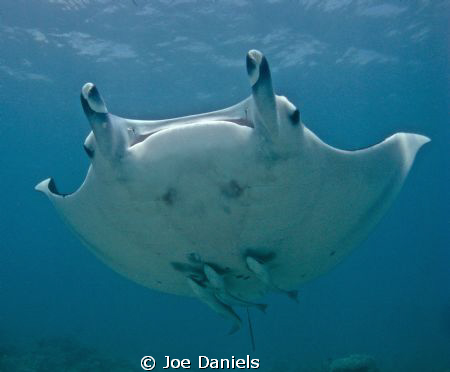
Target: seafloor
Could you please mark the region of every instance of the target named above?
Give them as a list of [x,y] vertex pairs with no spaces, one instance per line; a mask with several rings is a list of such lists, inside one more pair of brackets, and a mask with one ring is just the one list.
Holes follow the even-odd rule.
[[[35,342],[23,349],[11,346],[0,345],[0,372],[7,372],[124,372],[141,371],[138,361],[134,362],[119,358],[108,356],[96,349],[85,346],[70,338],[60,338],[58,339],[44,339]],[[381,372],[372,356],[356,354],[333,360],[327,360],[318,366],[306,369],[300,366],[293,366],[286,362],[276,365],[261,367],[258,371],[277,372],[376,372]],[[164,371],[161,365],[152,371]],[[190,370],[205,371],[197,369],[193,366]]]

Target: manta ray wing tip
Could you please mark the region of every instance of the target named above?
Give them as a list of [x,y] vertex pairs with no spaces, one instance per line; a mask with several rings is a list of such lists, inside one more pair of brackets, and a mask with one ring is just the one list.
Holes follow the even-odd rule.
[[411,133],[401,132],[396,134],[406,141],[409,145],[418,149],[424,145],[425,144],[431,141],[431,139],[425,135],[413,133]]
[[411,133],[398,133],[395,135],[400,144],[400,146],[403,156],[404,166],[404,170],[408,171],[412,165],[416,155],[422,146],[431,141],[430,137],[423,135]]
[[420,147],[421,146],[429,142],[431,142],[431,138],[427,137],[428,136],[422,135],[417,134],[415,135],[418,143],[420,143]]
[[432,140],[428,137],[424,135],[411,133],[400,133],[401,136],[404,141],[406,146],[410,153],[415,154],[422,146],[431,141]]
[[47,178],[36,185],[34,189],[38,191],[43,193],[49,197],[64,197],[67,195],[65,194],[60,194],[58,190],[54,181],[53,178]]
[[49,190],[49,183],[53,180],[50,178],[48,178],[38,183],[34,188],[37,191],[41,192],[45,194],[47,194]]

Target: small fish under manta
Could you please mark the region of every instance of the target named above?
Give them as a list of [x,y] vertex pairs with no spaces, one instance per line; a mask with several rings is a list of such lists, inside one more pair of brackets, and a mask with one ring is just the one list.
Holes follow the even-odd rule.
[[[228,334],[233,334],[241,328],[242,324],[241,318],[237,315],[231,306],[239,306],[247,308],[247,316],[251,342],[253,351],[255,351],[255,342],[250,315],[249,308],[254,307],[265,313],[268,305],[264,304],[251,302],[237,297],[228,291],[226,285],[224,277],[210,265],[206,263],[202,263],[198,254],[194,253],[189,255],[189,261],[202,265],[204,277],[198,274],[199,270],[193,270],[194,273],[187,279],[190,286],[200,301],[202,301],[218,314],[232,321],[232,326]],[[268,268],[261,262],[257,259],[247,255],[246,260],[249,270],[254,273],[257,278],[265,283],[272,289],[279,292],[286,293],[289,297],[298,303],[298,291],[286,291],[278,288],[273,283]]]
[[70,194],[60,193],[53,179],[49,178],[39,183],[35,188],[46,195],[60,214],[81,240],[103,262],[122,275],[151,289],[182,296],[196,297],[232,323],[231,334],[239,329],[243,323],[232,307],[255,308],[264,312],[267,305],[258,302],[270,291],[282,293],[297,301],[297,286],[329,271],[363,241],[385,213],[400,190],[418,151],[430,139],[420,134],[398,133],[373,146],[355,151],[340,150],[326,144],[304,125],[298,108],[285,97],[274,94],[268,61],[260,51],[252,50],[247,53],[246,62],[251,95],[233,106],[213,112],[165,120],[140,120],[123,118],[110,113],[96,86],[91,83],[84,84],[80,97],[82,106],[92,130],[83,145],[91,163],[86,177],[79,189]]
[[[190,261],[201,266],[200,270],[194,266],[190,268],[185,265],[183,270],[188,274],[188,282],[193,291],[200,300],[206,304],[217,313],[226,318],[230,319],[233,324],[229,334],[234,333],[241,328],[242,323],[240,318],[231,307],[238,306],[249,308],[256,308],[265,314],[268,305],[249,301],[240,298],[228,291],[224,275],[220,273],[210,264],[202,262],[197,254],[190,254]],[[270,280],[270,275],[261,263],[256,266],[257,269],[256,276],[263,272]],[[254,258],[246,257],[253,262]]]

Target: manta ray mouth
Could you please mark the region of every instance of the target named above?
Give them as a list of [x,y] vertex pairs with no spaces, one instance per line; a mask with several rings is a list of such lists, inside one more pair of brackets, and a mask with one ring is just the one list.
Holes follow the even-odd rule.
[[142,142],[146,139],[152,135],[161,131],[163,130],[158,130],[156,131],[155,131],[140,135],[135,135],[130,141],[130,147]]
[[226,120],[228,121],[241,126],[245,126],[247,127],[254,128],[254,123],[248,119],[246,118],[239,118],[237,119],[230,119]]
[[[143,134],[136,134],[132,129],[133,134],[132,138],[130,140],[130,147],[134,146],[135,145],[144,141],[151,136],[159,132],[161,132],[168,129],[169,128],[164,128],[162,129],[156,130]],[[254,128],[254,123],[248,119],[246,118],[236,118],[234,119],[230,118],[226,118],[228,119],[218,120],[213,120],[219,122],[227,122],[235,124],[241,126],[249,127],[250,128]],[[196,123],[191,123],[194,124]]]

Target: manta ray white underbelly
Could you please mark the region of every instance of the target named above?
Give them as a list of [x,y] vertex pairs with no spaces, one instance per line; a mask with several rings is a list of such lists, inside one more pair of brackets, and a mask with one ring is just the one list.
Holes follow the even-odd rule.
[[102,260],[117,272],[149,288],[178,295],[197,296],[218,312],[235,320],[232,304],[251,304],[270,290],[291,291],[301,283],[325,272],[336,264],[367,236],[389,206],[401,187],[419,148],[430,139],[418,134],[398,133],[371,147],[356,151],[343,151],[328,146],[305,127],[295,106],[285,98],[274,94],[267,60],[260,52],[253,50],[247,54],[247,67],[252,93],[250,97],[234,106],[220,111],[168,120],[144,121],[126,119],[110,114],[95,86],[89,83],[82,88],[81,102],[92,129],[84,145],[91,162],[86,179],[78,191],[68,195],[60,194],[50,178],[35,187],[47,195],[58,211],[86,245]]

